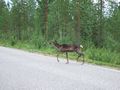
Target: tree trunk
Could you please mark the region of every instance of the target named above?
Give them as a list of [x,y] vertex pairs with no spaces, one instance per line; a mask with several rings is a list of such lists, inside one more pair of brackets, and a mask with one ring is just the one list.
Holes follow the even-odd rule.
[[45,28],[45,38],[47,41],[48,35],[48,0],[45,0],[45,16],[44,18],[45,22],[45,26],[44,24]]
[[80,43],[80,29],[81,31],[80,22],[80,1],[78,0],[76,0],[75,4],[76,2],[76,8],[75,21],[75,41],[74,39],[75,43],[75,44],[79,45]]

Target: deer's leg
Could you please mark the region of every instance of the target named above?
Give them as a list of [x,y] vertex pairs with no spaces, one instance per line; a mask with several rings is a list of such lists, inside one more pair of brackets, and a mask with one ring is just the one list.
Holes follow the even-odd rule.
[[83,59],[83,65],[85,60],[84,59],[84,53],[82,53]]
[[83,63],[81,64],[84,64],[84,54],[85,53],[81,52],[77,54],[79,55],[77,59],[78,62],[79,57],[81,57],[82,55],[83,59]]
[[78,55],[77,60],[78,63],[78,60],[81,55]]
[[68,57],[68,52],[66,52],[66,56],[67,60],[66,64],[70,63],[69,62]]
[[76,52],[78,55],[77,60],[76,58],[77,61],[77,63],[80,56],[80,54],[77,50]]
[[59,52],[57,52],[57,61],[59,62],[58,56],[59,58]]

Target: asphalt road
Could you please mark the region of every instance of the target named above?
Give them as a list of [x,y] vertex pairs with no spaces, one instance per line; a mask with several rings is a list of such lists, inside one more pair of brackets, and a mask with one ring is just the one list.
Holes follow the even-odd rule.
[[112,69],[109,69],[107,68],[94,65],[86,64],[82,65],[79,63],[72,61],[71,60],[69,64],[65,64],[66,60],[62,59],[61,58],[59,64],[56,59],[56,57],[48,56],[37,54],[31,53],[24,51],[16,49],[7,48],[3,47],[0,47],[0,90],[120,90],[120,71]]

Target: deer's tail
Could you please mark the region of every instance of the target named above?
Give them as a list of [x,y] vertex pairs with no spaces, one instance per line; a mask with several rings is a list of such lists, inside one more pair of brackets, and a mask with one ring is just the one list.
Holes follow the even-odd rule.
[[83,48],[83,45],[80,45],[80,48]]

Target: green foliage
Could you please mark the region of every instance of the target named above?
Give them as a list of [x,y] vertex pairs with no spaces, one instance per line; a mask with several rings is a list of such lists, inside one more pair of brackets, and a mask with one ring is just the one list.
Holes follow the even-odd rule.
[[101,49],[97,48],[90,48],[86,50],[86,53],[87,57],[93,60],[96,60],[102,62],[110,63],[118,65],[120,64],[120,59],[119,61],[120,57],[120,53],[115,52],[108,50],[104,48]]
[[46,43],[45,39],[40,36],[39,37],[36,35],[34,35],[31,41],[31,45],[32,43],[35,47],[35,48],[39,49],[44,48],[46,47]]
[[17,43],[17,41],[15,37],[16,36],[12,36],[10,39],[10,45],[13,46]]

